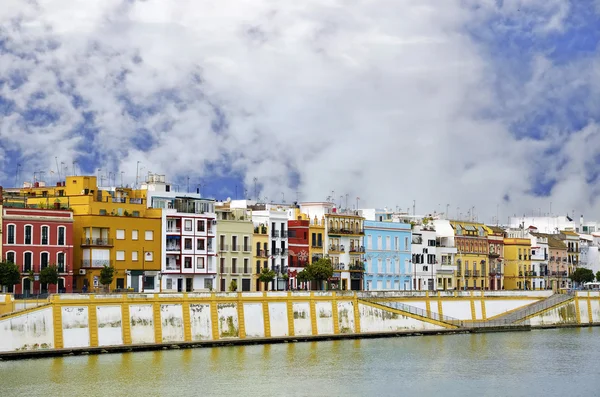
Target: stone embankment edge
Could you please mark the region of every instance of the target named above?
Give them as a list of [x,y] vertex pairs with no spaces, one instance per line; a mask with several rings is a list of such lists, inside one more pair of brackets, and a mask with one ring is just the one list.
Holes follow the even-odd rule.
[[29,350],[9,352],[0,352],[0,361],[6,361],[67,356],[90,355],[113,353],[123,353],[141,351],[149,351],[179,349],[257,345],[322,341],[368,339],[418,336],[502,332],[517,332],[530,331],[532,326],[498,326],[500,327],[464,328],[452,329],[401,331],[365,333],[356,334],[352,333],[347,334],[276,337],[265,338],[223,339],[212,341],[178,342],[155,344],[128,345],[74,348]]

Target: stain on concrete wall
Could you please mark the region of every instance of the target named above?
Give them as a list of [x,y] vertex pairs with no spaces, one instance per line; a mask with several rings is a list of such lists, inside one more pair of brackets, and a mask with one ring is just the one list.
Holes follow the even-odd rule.
[[209,340],[213,339],[212,331],[211,310],[209,304],[190,304],[190,317],[192,341]]
[[293,305],[294,327],[295,335],[302,336],[312,335],[312,330],[310,310],[310,306],[309,302],[294,302]]
[[121,307],[116,305],[109,306],[96,306],[98,330],[98,342],[99,346],[123,345],[122,326],[122,318]]
[[153,307],[150,303],[146,305],[130,305],[130,316],[131,338],[133,344],[138,344],[155,343],[154,319],[153,316]]
[[287,313],[287,304],[283,302],[270,302],[268,305],[270,324],[270,328],[271,336],[276,337],[288,336],[289,334],[288,318]]
[[184,334],[183,313],[181,304],[161,304],[161,315],[162,337],[162,342],[181,342],[185,340]]
[[90,347],[89,317],[88,306],[73,306],[71,307],[62,307],[61,316],[62,314],[63,338],[63,345],[65,348],[84,347]]
[[328,302],[316,302],[315,304],[317,324],[317,331],[319,335],[333,334],[333,323],[332,302],[330,301]]
[[337,301],[338,313],[338,320],[339,330],[341,334],[350,333],[355,333],[354,314],[354,307],[353,302],[349,301]]
[[250,338],[257,337],[264,337],[265,335],[264,325],[263,308],[263,303],[246,303],[243,305],[245,324],[245,328],[246,336]]
[[405,330],[428,330],[443,329],[443,327],[421,321],[377,308],[372,307],[367,305],[359,304],[361,332],[389,332]]
[[223,303],[217,305],[218,322],[219,336],[221,338],[235,338],[239,337],[239,331],[237,309],[237,305],[234,303]]
[[54,336],[53,315],[52,308],[44,308],[29,313],[1,320],[0,321],[0,351],[30,350],[54,348]]

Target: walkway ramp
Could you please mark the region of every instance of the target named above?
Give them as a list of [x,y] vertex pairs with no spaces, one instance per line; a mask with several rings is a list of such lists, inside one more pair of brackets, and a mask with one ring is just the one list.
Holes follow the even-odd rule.
[[395,301],[383,301],[379,299],[359,299],[360,303],[366,304],[383,310],[390,311],[419,320],[438,325],[441,325],[447,328],[460,328],[464,326],[464,322],[461,320],[433,312],[428,313],[426,310]]
[[495,317],[492,321],[504,321],[507,325],[512,324],[520,323],[528,318],[553,307],[561,305],[574,299],[574,295],[570,294],[564,294],[555,294],[543,300],[531,304],[511,312]]

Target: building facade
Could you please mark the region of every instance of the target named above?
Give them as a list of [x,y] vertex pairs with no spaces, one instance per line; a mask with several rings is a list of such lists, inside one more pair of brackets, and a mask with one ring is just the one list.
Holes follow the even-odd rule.
[[251,216],[248,210],[240,208],[218,208],[216,212],[217,220],[218,237],[219,245],[217,274],[218,282],[218,291],[224,292],[229,291],[254,291],[256,286],[253,262],[253,239],[254,227]]
[[[14,286],[4,286],[9,291],[18,294],[28,295],[63,292],[73,292],[73,213],[69,210],[42,209],[32,208],[13,208],[9,205],[4,205],[2,211],[2,220],[4,255],[5,260],[17,264],[21,273],[21,283]],[[40,273],[45,267],[56,265],[59,274],[58,285],[41,284],[40,279]]]
[[364,289],[368,291],[377,290],[411,290],[411,275],[410,270],[412,237],[410,224],[385,221],[370,221],[364,220],[366,246],[359,249],[365,249],[366,269],[364,276]]

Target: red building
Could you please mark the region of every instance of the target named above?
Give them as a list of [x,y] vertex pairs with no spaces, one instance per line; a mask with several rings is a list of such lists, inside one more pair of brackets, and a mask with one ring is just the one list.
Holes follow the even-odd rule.
[[[72,292],[73,284],[73,269],[72,265],[73,253],[72,237],[73,233],[73,213],[69,210],[22,208],[15,208],[4,206],[3,211],[2,224],[3,230],[2,239],[4,260],[17,264],[22,275],[21,283],[8,289],[14,289],[14,294],[25,294],[34,295],[42,293]],[[57,285],[42,285],[39,280],[40,269],[56,264],[59,272],[59,280]]]
[[309,262],[309,242],[308,238],[310,220],[288,220],[288,234],[289,256],[288,264],[289,288],[293,289],[302,287],[296,281],[297,273],[303,270]]

